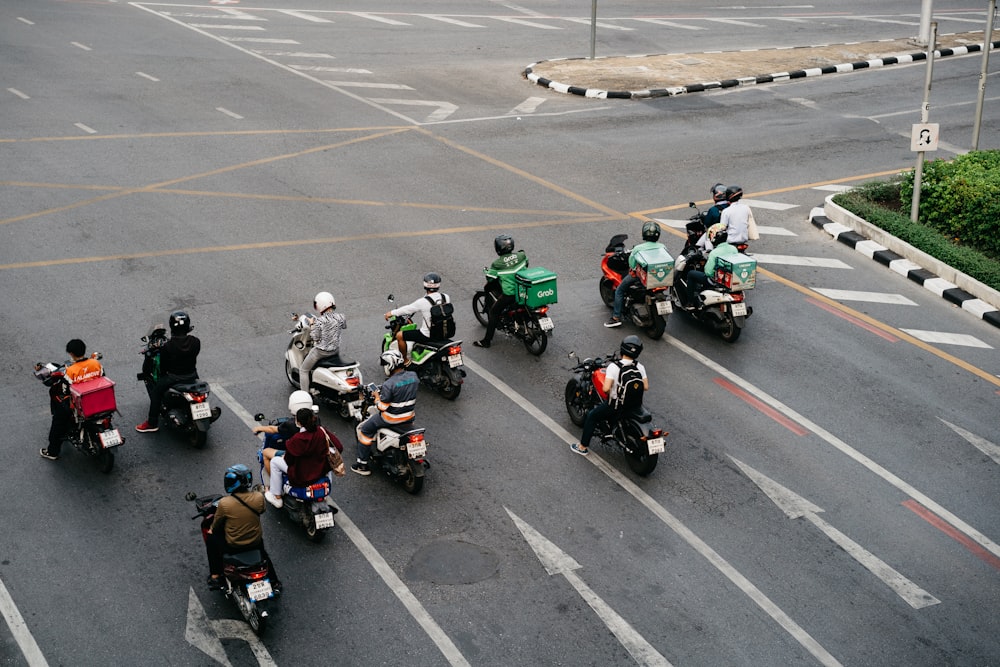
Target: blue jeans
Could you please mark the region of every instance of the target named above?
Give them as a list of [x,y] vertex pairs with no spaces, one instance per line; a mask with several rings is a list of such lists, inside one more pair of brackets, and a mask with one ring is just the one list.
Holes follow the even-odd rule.
[[616,411],[608,402],[604,401],[589,411],[584,422],[580,444],[585,448],[589,447],[589,444],[597,424],[614,416]]
[[615,291],[614,298],[613,317],[617,319],[621,319],[622,310],[625,294],[632,285],[639,282],[639,277],[629,274],[624,277],[622,281]]

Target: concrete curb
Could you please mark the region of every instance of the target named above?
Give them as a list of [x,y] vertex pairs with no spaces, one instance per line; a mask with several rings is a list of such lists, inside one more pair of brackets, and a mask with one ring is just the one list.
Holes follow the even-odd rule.
[[[811,77],[826,74],[844,73],[864,69],[923,61],[928,57],[925,51],[910,54],[822,67],[759,75],[717,81],[697,83],[674,87],[631,91],[613,91],[586,88],[552,81],[534,73],[533,68],[542,63],[572,60],[587,60],[587,58],[563,58],[535,62],[526,67],[523,74],[528,80],[557,92],[599,99],[643,99],[746,86]],[[935,58],[980,52],[984,49],[980,44],[935,50]],[[815,45],[778,49],[756,49],[740,51],[742,53],[754,51],[777,50],[793,51],[797,49],[830,47],[835,45]],[[650,54],[641,56],[628,56],[637,59],[667,55],[685,55],[681,54]],[[1000,48],[1000,40],[991,42],[991,51]]]
[[814,208],[809,215],[812,224],[822,229],[835,239],[904,276],[944,299],[996,327],[1000,328],[1000,292],[944,264],[938,260],[891,235],[834,203],[831,199],[836,195],[829,195],[822,208]]

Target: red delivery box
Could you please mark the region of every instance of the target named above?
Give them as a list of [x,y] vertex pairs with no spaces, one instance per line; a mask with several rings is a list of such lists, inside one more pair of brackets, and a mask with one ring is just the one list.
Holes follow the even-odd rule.
[[86,418],[105,412],[116,410],[116,402],[114,390],[115,383],[104,376],[70,385],[74,408]]

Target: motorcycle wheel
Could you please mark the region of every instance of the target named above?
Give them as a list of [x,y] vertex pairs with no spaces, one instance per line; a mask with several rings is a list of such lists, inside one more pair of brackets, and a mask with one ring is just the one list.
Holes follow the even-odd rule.
[[101,472],[106,474],[111,472],[114,466],[115,458],[113,449],[104,449],[98,456],[99,468]]
[[537,321],[532,318],[525,321],[524,325],[525,331],[523,340],[526,348],[533,356],[539,356],[544,353],[548,342],[548,337],[544,331],[542,331]]
[[641,438],[643,436],[641,427],[633,423],[625,424],[625,436],[629,450],[625,452],[627,462],[631,470],[638,475],[644,477],[652,473],[658,462],[658,454],[648,454],[646,447]]
[[721,329],[720,330],[720,334],[723,340],[729,343],[733,343],[738,340],[742,332],[742,328],[736,325],[735,318],[727,311],[725,320]]
[[245,588],[242,584],[238,583],[234,585],[233,595],[237,606],[241,614],[248,623],[254,633],[258,636],[262,635],[266,627],[266,623],[267,615],[262,615],[258,606],[252,601],[249,598]]
[[473,298],[473,310],[476,318],[483,327],[487,326],[489,317],[487,294],[483,291],[477,291]]
[[660,339],[664,333],[666,324],[666,318],[658,314],[654,313],[651,315],[652,319],[651,324],[645,328],[647,334],[651,339],[656,340]]
[[607,278],[603,278],[600,280],[599,287],[600,295],[603,302],[607,307],[613,307],[614,303],[615,288]]
[[671,302],[675,311],[685,312],[684,305],[681,301],[676,290],[676,285],[669,288],[669,293]]
[[320,543],[324,541],[327,530],[323,529],[317,529],[314,522],[311,522],[306,528],[307,537],[314,543]]
[[437,387],[437,392],[443,397],[449,400],[455,400],[459,395],[462,388],[462,384],[454,384],[450,381]]
[[301,387],[299,384],[293,377],[292,373],[292,369],[290,361],[286,357],[285,362],[285,371],[286,377],[288,381],[291,385],[297,389]]
[[207,431],[203,431],[192,425],[188,435],[188,441],[195,449],[201,449],[205,447],[207,443]]
[[578,382],[575,378],[568,381],[565,391],[565,400],[566,408],[570,418],[574,425],[578,426],[582,426],[585,420],[588,411],[587,407],[584,403],[584,393]]
[[422,489],[425,477],[416,475],[413,468],[414,465],[422,465],[418,462],[409,462],[407,468],[407,473],[403,480],[403,488],[409,493],[414,495],[419,493]]

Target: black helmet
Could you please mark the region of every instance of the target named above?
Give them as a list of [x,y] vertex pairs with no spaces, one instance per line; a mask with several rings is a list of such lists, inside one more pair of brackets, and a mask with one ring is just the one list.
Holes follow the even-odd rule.
[[513,238],[507,234],[502,234],[495,237],[494,244],[495,250],[497,255],[500,256],[511,253],[514,251],[515,246]]
[[660,228],[658,224],[652,221],[646,221],[642,227],[642,237],[645,242],[657,242],[660,236]]
[[224,478],[224,487],[227,493],[232,493],[242,490],[249,490],[252,480],[252,474],[249,468],[243,464],[236,464],[227,468]]
[[737,185],[731,185],[726,188],[725,195],[726,199],[731,202],[738,201],[743,195],[743,190],[741,186]]
[[169,319],[169,327],[172,335],[180,335],[187,334],[192,328],[190,318],[186,312],[179,310],[170,314]]
[[642,351],[644,346],[638,336],[634,335],[629,335],[623,339],[620,347],[620,351],[623,356],[627,356],[633,359],[637,359]]
[[718,202],[726,199],[726,186],[722,183],[717,183],[711,187],[711,191],[712,197],[714,202]]
[[437,292],[441,285],[442,280],[439,274],[431,272],[426,274],[423,278],[423,287],[430,292]]

